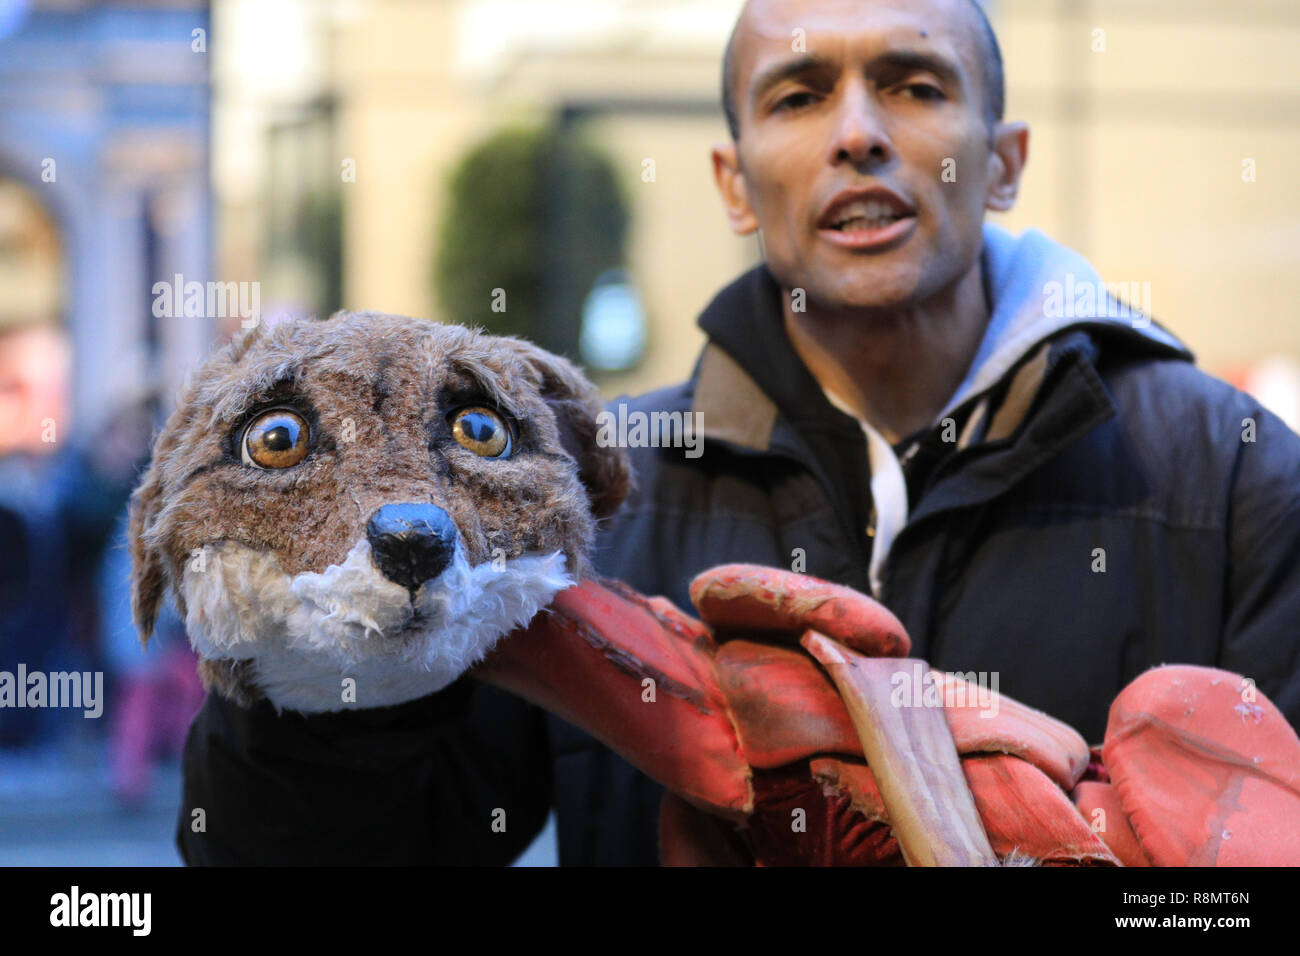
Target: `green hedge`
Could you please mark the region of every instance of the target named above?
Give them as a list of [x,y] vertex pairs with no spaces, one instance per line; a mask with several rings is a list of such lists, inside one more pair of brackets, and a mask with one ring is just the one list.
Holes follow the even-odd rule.
[[[602,153],[575,136],[560,135],[554,127],[502,130],[472,148],[458,164],[449,181],[450,198],[441,226],[433,272],[434,292],[448,321],[481,326],[494,333],[521,335],[556,351],[575,355],[582,303],[599,273],[623,264],[628,216],[613,166]],[[492,311],[495,289],[505,290],[505,312]]]

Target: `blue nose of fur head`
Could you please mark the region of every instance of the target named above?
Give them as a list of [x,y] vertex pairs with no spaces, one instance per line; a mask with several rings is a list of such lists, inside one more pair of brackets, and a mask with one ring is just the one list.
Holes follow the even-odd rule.
[[426,581],[439,575],[451,562],[456,548],[457,530],[450,516],[441,508],[431,504],[407,503],[384,505],[372,515],[367,526],[367,535],[375,564],[387,578],[413,593]]

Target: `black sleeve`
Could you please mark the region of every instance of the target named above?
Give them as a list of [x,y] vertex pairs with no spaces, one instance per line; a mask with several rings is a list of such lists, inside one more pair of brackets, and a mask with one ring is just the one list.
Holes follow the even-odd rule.
[[188,865],[504,865],[513,861],[540,831],[551,808],[552,769],[543,711],[501,691],[464,678],[440,693],[395,707],[317,715],[277,712],[265,701],[247,710],[211,693],[190,729],[184,756],[184,786],[176,842]]

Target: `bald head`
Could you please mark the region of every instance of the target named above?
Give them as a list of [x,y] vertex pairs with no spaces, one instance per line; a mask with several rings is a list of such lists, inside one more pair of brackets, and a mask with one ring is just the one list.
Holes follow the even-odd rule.
[[[1005,82],[1000,44],[979,0],[958,0],[966,10],[982,71],[983,98],[986,121],[990,129],[1005,117]],[[722,106],[732,140],[738,140],[740,131],[739,114],[736,104],[736,85],[738,81],[737,40],[743,31],[752,2],[747,0],[729,38],[723,59],[721,91]]]

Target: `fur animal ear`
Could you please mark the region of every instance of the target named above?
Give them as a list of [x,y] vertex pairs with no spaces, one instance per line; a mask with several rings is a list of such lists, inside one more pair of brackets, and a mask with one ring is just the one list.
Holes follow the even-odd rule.
[[599,519],[613,515],[632,488],[632,472],[626,451],[620,447],[600,445],[596,440],[599,429],[598,417],[605,408],[597,390],[573,363],[523,340],[513,339],[512,343],[522,358],[538,377],[541,393],[551,406],[556,418],[562,444],[578,464],[580,478],[587,491],[594,516]]
[[161,485],[157,464],[153,463],[149,468],[143,481],[131,496],[128,520],[128,540],[132,560],[131,583],[131,601],[133,617],[140,635],[142,645],[146,645],[153,632],[158,613],[165,595],[167,580],[163,556],[159,549],[148,541],[148,530],[156,515],[161,501]]

